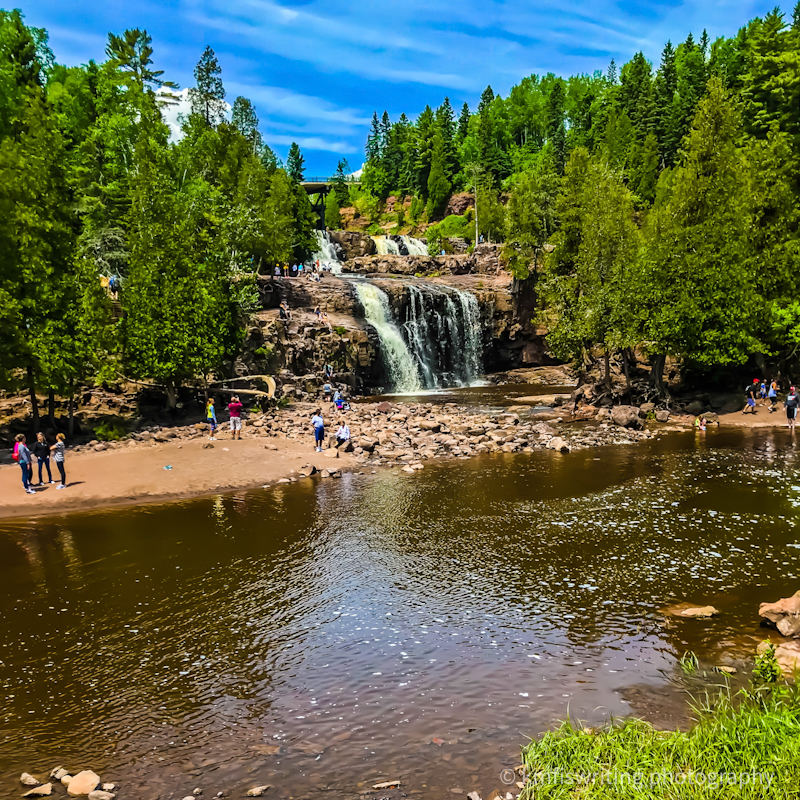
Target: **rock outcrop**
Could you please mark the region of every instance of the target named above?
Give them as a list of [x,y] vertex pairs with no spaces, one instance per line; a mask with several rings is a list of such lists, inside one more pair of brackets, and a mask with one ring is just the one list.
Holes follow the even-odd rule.
[[773,603],[762,603],[759,608],[759,615],[769,624],[785,636],[795,638],[800,638],[800,590],[788,598],[783,598]]

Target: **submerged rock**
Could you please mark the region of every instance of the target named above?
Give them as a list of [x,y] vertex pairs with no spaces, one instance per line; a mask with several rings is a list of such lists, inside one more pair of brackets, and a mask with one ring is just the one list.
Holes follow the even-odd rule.
[[246,794],[247,797],[259,797],[263,795],[271,786],[268,784],[260,786],[254,787],[247,791]]
[[800,590],[788,598],[783,598],[774,603],[762,603],[759,608],[759,615],[765,619],[769,624],[785,636],[795,638],[800,637]]
[[709,618],[718,615],[719,611],[714,607],[710,605],[700,607],[692,606],[685,604],[681,604],[665,609],[665,613],[673,616],[687,618]]
[[31,789],[22,796],[26,798],[42,797],[51,795],[53,787],[51,782],[46,784],[41,785]]
[[23,772],[21,775],[20,780],[21,783],[28,786],[35,786],[41,782],[27,772]]

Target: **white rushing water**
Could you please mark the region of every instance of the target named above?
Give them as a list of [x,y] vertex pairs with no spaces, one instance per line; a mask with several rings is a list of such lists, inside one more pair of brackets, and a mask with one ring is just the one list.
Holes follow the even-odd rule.
[[387,236],[371,236],[376,245],[378,255],[400,255],[399,245],[393,240]]
[[313,266],[318,260],[320,264],[329,267],[332,273],[336,275],[341,274],[341,266],[339,262],[336,249],[330,239],[327,231],[314,230],[314,235],[317,242],[317,250],[311,254],[311,263]]
[[403,235],[401,239],[407,249],[409,255],[418,255],[427,256],[428,254],[427,244],[421,240],[416,238]]
[[356,293],[364,309],[366,321],[373,326],[379,337],[382,354],[392,389],[399,392],[411,392],[419,390],[422,386],[415,361],[399,329],[392,320],[392,316],[388,298],[385,292],[373,285],[365,282],[357,282]]

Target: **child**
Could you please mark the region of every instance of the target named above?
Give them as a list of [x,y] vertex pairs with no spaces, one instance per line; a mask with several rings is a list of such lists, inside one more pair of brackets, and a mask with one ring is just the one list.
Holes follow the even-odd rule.
[[322,443],[324,440],[324,421],[321,415],[321,409],[317,409],[311,420],[314,429],[315,447],[316,452],[322,452]]
[[210,427],[209,439],[213,441],[216,437],[214,436],[217,426],[217,422],[214,402],[214,398],[210,398],[207,403],[206,408],[206,419]]
[[65,472],[65,435],[59,432],[56,437],[56,443],[50,449],[54,454],[54,459],[60,474],[61,482],[56,488],[63,489],[67,487]]

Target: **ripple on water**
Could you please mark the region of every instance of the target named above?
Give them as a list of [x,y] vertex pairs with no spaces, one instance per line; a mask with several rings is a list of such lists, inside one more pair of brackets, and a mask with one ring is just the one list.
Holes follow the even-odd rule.
[[[794,592],[797,508],[800,497],[796,450],[785,436],[769,432],[712,435],[698,444],[691,435],[635,447],[573,453],[496,456],[432,465],[412,477],[393,470],[170,505],[6,525],[0,538],[0,600],[4,635],[0,640],[0,687],[8,699],[0,714],[0,762],[4,779],[60,763],[89,765],[127,783],[130,792],[157,781],[164,791],[188,791],[201,781],[225,790],[261,781],[300,794],[322,785],[349,794],[365,781],[402,775],[406,787],[440,794],[454,786],[492,791],[502,767],[515,764],[520,743],[569,713],[592,722],[633,711],[673,722],[683,717],[685,688],[675,669],[676,657],[690,648],[710,663],[751,653],[759,634],[753,625],[758,602]],[[712,603],[723,612],[714,620],[666,621],[658,609],[677,601]]]

